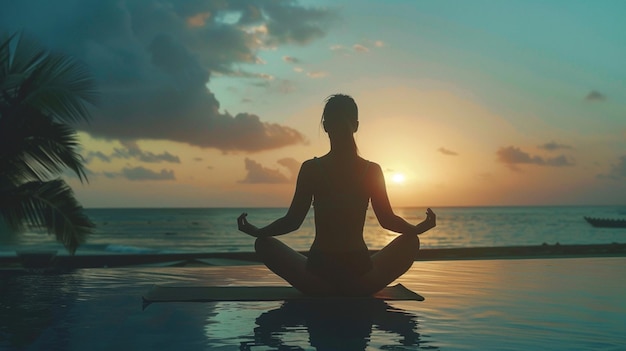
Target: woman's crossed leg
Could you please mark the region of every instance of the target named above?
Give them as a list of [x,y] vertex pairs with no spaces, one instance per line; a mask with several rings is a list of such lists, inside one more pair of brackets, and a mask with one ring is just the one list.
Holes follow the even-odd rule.
[[307,257],[291,248],[276,238],[272,237],[257,238],[255,245],[255,250],[267,267],[303,293],[311,295],[329,295],[333,294],[350,295],[370,295],[380,291],[407,271],[414,262],[420,246],[419,238],[415,235],[404,234],[399,236],[371,257],[373,268],[363,275],[347,281],[343,284],[332,284],[308,271],[306,267]]

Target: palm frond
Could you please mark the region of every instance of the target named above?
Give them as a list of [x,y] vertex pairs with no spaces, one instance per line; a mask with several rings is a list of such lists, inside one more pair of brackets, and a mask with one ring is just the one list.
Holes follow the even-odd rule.
[[10,229],[16,231],[23,231],[27,225],[48,229],[49,234],[54,234],[59,242],[63,243],[70,253],[74,254],[77,247],[84,242],[87,236],[92,233],[95,226],[84,213],[82,208],[75,198],[71,189],[63,180],[58,179],[46,182],[35,181],[26,183],[10,191],[3,193],[0,202],[0,214]]
[[31,37],[18,33],[14,33],[2,44],[0,57],[2,60],[2,74],[0,77],[0,85],[5,96],[15,97],[29,75],[46,56],[48,54]]
[[0,214],[6,224],[15,230],[22,230],[26,224],[45,228],[56,236],[72,254],[94,227],[75,198],[71,189],[65,182],[59,179],[47,181],[69,168],[83,181],[87,179],[75,131],[67,123],[89,119],[88,105],[95,102],[95,83],[84,66],[69,56],[50,52],[42,48],[37,41],[21,33],[17,33],[8,36],[0,34]]
[[0,82],[4,81],[5,77],[9,74],[10,62],[10,44],[16,34],[8,35],[4,33],[0,33]]
[[38,109],[61,122],[69,122],[88,121],[90,116],[88,106],[96,102],[97,95],[95,87],[95,82],[84,65],[70,56],[44,50],[38,42],[26,35],[12,36],[6,45],[1,47],[0,54],[6,74],[0,76],[0,87],[7,104],[11,105],[15,108],[25,105]]
[[12,38],[14,47],[13,51],[9,53],[10,60],[9,65],[9,73],[22,73],[29,72],[36,68],[41,61],[48,55],[45,49],[32,37],[21,32],[15,34]]
[[30,76],[36,88],[28,92],[24,102],[29,105],[40,109],[44,112],[50,114],[60,121],[69,122],[88,121],[90,114],[86,104],[95,104],[96,100],[95,83],[85,67],[70,57],[52,53],[43,59]]
[[68,168],[76,174],[81,181],[87,180],[82,157],[79,152],[79,145],[75,131],[67,125],[54,122],[48,117],[35,110],[29,109],[20,115],[29,123],[13,127],[10,133],[0,130],[2,151],[0,149],[0,168],[5,170],[11,179],[36,180],[42,181],[56,176]]

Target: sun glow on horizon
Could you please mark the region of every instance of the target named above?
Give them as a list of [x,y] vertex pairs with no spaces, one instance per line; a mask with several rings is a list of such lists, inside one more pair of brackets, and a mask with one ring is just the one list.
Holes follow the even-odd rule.
[[406,178],[404,174],[400,173],[394,173],[392,176],[392,181],[396,184],[401,184],[405,182]]

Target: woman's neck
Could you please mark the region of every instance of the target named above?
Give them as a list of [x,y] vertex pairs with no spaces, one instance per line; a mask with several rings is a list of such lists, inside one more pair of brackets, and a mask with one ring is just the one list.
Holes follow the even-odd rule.
[[353,145],[347,144],[346,146],[345,142],[339,143],[335,143],[331,142],[331,148],[328,154],[331,158],[344,160],[347,159],[353,159],[358,157],[356,150]]

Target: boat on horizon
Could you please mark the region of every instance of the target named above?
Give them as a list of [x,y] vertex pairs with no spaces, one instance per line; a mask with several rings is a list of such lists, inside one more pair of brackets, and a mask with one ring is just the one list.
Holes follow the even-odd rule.
[[597,218],[589,217],[585,216],[584,219],[590,224],[594,227],[607,228],[626,228],[626,219],[619,219],[601,218]]

